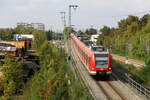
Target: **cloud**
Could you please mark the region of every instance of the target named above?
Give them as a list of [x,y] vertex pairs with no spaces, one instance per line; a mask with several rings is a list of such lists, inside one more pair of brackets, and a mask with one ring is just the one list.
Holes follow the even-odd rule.
[[21,12],[24,11],[30,11],[32,9],[40,9],[40,7],[47,6],[53,3],[55,3],[59,0],[29,0],[31,1],[27,0],[29,1],[27,4],[16,6],[16,10]]
[[42,22],[46,24],[46,26],[51,27],[51,25],[52,25],[58,28],[62,27],[61,17],[59,13],[58,12],[62,11],[66,11],[66,18],[68,24],[68,5],[72,4],[76,4],[80,6],[79,7],[76,12],[72,12],[72,24],[77,25],[84,25],[88,26],[93,25],[112,25],[110,26],[116,25],[117,21],[125,17],[114,18],[113,16],[127,15],[145,11],[148,11],[150,8],[149,3],[150,5],[150,0],[0,0],[0,9],[1,13],[0,26],[4,25],[8,26],[13,24],[14,25],[19,21],[24,21],[35,22],[37,21]]

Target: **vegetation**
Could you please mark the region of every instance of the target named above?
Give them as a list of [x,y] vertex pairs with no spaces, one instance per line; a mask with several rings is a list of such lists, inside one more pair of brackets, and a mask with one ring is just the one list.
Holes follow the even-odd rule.
[[46,33],[47,40],[51,40],[56,37],[55,36],[54,34],[56,34],[51,30],[47,32]]
[[59,49],[55,47],[52,43],[47,41],[47,40],[51,40],[53,37],[52,33],[53,34],[55,32],[50,31],[46,33],[46,32],[41,31],[33,29],[29,30],[24,27],[20,26],[16,27],[18,28],[12,29],[12,33],[7,33],[11,36],[7,36],[4,38],[12,38],[13,34],[19,33],[26,34],[33,34],[34,36],[33,47],[36,51],[37,55],[39,55],[40,61],[40,69],[39,71],[35,70],[35,74],[30,78],[29,78],[27,82],[24,82],[23,79],[21,64],[21,60],[7,56],[5,59],[4,64],[0,62],[1,68],[3,75],[0,80],[0,99],[3,100],[22,100],[20,99],[27,100],[76,100],[78,97],[78,100],[88,100],[90,99],[86,90],[81,85],[79,81],[74,79],[74,76],[67,62],[67,55],[63,49]]
[[23,81],[22,71],[21,66],[21,62],[18,62],[18,59],[15,59],[8,56],[6,56],[5,59],[3,67],[1,69],[3,74],[3,78],[2,76],[0,83],[1,85],[0,89],[2,97],[0,98],[3,100],[11,100],[14,95],[19,94],[22,92],[22,88],[24,84]]
[[33,48],[37,49],[41,48],[40,47],[44,42],[47,38],[46,37],[46,33],[42,31],[36,30],[34,31],[32,32],[34,33],[32,33],[34,37],[34,40],[32,46],[33,44]]
[[126,67],[126,65],[122,62],[114,60],[112,61],[113,65],[112,63],[113,67],[115,67],[120,70],[122,70],[120,72],[128,73],[127,72],[127,70],[129,70],[128,71],[131,75],[132,78],[138,82],[142,84],[149,85],[150,87],[150,77],[149,79],[150,73],[150,67],[148,66],[142,67],[140,70],[135,67],[132,65],[128,65],[128,69]]
[[35,31],[36,30],[31,27],[25,27],[22,25],[20,25],[15,28],[13,29],[0,30],[0,38],[5,38],[9,39],[7,38],[12,39],[14,34],[32,34],[34,30]]
[[71,27],[65,27],[63,33],[65,35],[66,39],[69,39],[71,33],[74,32],[75,32],[73,28]]
[[[43,37],[47,36],[42,35],[42,38],[35,38],[34,43],[36,45],[35,47],[40,56],[40,71],[35,74],[29,82],[29,89],[26,91],[31,91],[29,92],[24,91],[25,94],[24,94],[27,100],[76,100],[77,97],[80,100],[89,100],[88,94],[87,93],[85,89],[83,88],[82,87],[79,81],[74,79],[74,76],[68,64],[67,63],[67,55],[66,55],[64,50],[56,48],[53,44],[49,42]],[[45,39],[42,43],[37,39]],[[37,35],[40,33],[36,33],[33,35]],[[39,37],[41,37],[40,35]]]
[[85,33],[89,35],[89,36],[97,34],[97,30],[93,28],[89,28],[91,29],[86,29]]
[[149,44],[150,40],[149,41],[150,35],[150,15],[146,14],[148,15],[145,15],[141,18],[139,18],[135,16],[128,16],[128,18],[124,19],[119,22],[118,23],[118,27],[116,28],[112,28],[105,26],[100,30],[102,33],[99,37],[97,43],[99,45],[103,45],[107,48],[111,50],[111,52],[116,53],[121,55],[125,55],[126,45],[128,42],[128,55],[133,58],[139,59],[144,61],[147,60],[148,57],[150,53],[150,48]]
[[40,72],[36,73],[30,82],[30,94],[27,95],[27,100],[76,100],[77,97],[79,100],[84,99],[88,100],[88,96],[86,93],[85,89],[82,88],[79,82],[80,81],[74,80],[73,76],[74,78],[73,74],[66,61],[66,57],[67,59],[65,52],[62,50],[60,50],[53,46],[53,44],[49,43],[46,40],[39,51],[40,55]]
[[[150,85],[150,80],[149,76],[150,70],[150,44],[149,46],[150,40],[150,15],[148,14],[140,18],[139,18],[136,16],[129,16],[125,19],[122,20],[118,22],[118,27],[116,28],[111,28],[107,26],[105,26],[99,31],[103,33],[99,36],[97,43],[99,45],[104,45],[104,47],[109,49],[110,51],[110,52],[118,54],[124,57],[127,51],[126,51],[128,48],[128,55],[130,58],[137,59],[145,61],[146,65],[146,67],[143,67],[139,70],[132,66],[129,67],[129,70],[133,76],[133,78],[137,80],[138,82]],[[117,66],[119,66],[118,64]]]

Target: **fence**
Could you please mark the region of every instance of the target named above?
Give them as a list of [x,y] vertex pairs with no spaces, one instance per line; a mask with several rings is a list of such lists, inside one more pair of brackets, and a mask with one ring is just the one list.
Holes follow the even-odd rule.
[[129,74],[125,74],[118,72],[116,73],[119,75],[116,75],[120,78],[119,79],[127,83],[133,88],[137,91],[135,92],[139,92],[137,93],[143,96],[145,96],[145,99],[149,100],[150,98],[150,90],[149,90],[134,80],[127,75]]

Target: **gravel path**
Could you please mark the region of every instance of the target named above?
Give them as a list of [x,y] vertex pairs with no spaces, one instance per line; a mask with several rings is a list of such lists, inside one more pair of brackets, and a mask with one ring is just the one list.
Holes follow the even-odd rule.
[[[131,64],[135,66],[136,67],[142,68],[140,67],[145,66],[145,63],[144,62],[132,59],[128,59],[128,64]],[[113,59],[118,60],[125,63],[126,59],[126,57],[120,56],[113,54],[111,54],[113,58]]]

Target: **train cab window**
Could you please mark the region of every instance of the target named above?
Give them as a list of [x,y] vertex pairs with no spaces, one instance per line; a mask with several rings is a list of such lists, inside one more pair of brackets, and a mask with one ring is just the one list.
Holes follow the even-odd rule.
[[107,67],[108,63],[108,54],[95,54],[95,61],[96,67],[105,68]]

